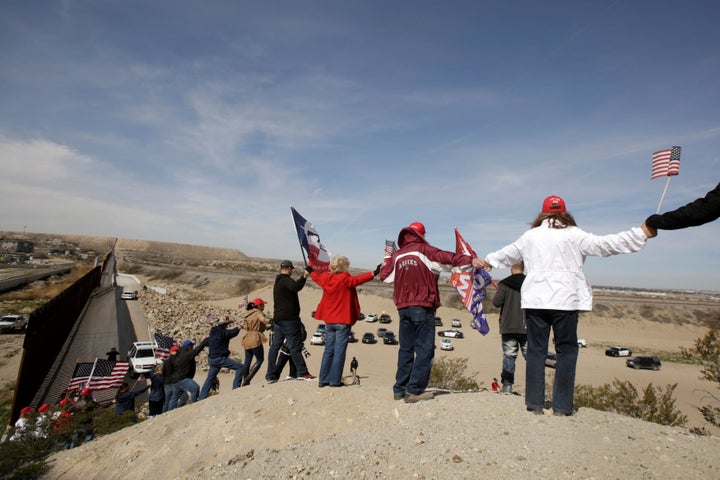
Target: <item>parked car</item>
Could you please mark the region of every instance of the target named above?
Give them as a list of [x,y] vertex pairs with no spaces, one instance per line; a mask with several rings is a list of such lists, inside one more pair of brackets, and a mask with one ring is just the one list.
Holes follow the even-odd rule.
[[555,353],[551,353],[549,352],[546,356],[545,362],[545,366],[549,368],[556,368],[557,358]]
[[587,347],[587,343],[585,339],[583,338],[578,338],[577,343],[578,343],[578,347],[583,347],[583,348]]
[[435,325],[436,327],[441,326],[443,326],[443,323],[441,317],[436,316],[435,319]]
[[378,318],[377,314],[368,314],[365,319],[365,321],[369,323],[375,322],[379,319]]
[[0,332],[4,333],[11,331],[20,331],[24,330],[27,326],[28,321],[24,315],[18,314],[13,314],[9,315],[6,315],[0,318]]
[[376,333],[378,337],[383,338],[386,333],[388,330],[387,328],[381,327],[380,329],[379,327]]
[[351,343],[357,343],[358,341],[358,340],[354,331],[351,331],[349,335],[348,342]]
[[629,358],[625,361],[627,366],[635,369],[649,369],[657,371],[661,368],[661,363],[660,359],[656,356],[637,356],[633,358]]
[[438,336],[444,337],[457,338],[464,338],[464,335],[462,331],[452,329],[449,329],[438,332]]
[[632,356],[632,351],[627,348],[619,346],[614,346],[605,350],[605,355],[615,357],[628,357]]
[[387,345],[394,345],[398,344],[398,341],[395,336],[394,332],[390,331],[386,331],[383,337],[383,343]]
[[128,356],[129,362],[134,374],[142,374],[151,373],[154,369],[156,365],[164,363],[161,359],[155,357],[155,352],[158,348],[156,343],[146,341],[144,342],[134,342],[132,347],[128,352]]
[[451,327],[456,328],[462,328],[461,320],[456,318],[455,318],[451,320]]
[[318,333],[326,334],[326,330],[327,326],[325,323],[322,323],[317,326],[316,331]]
[[324,345],[325,341],[325,336],[324,334],[319,332],[314,332],[310,340],[310,344],[313,345]]
[[121,295],[121,299],[126,300],[136,300],[139,293],[135,290],[133,290],[125,289]]
[[362,343],[367,344],[372,344],[377,343],[377,341],[374,334],[370,332],[368,332],[363,335],[362,339]]
[[440,349],[446,351],[450,351],[454,350],[454,347],[451,339],[449,338],[442,338],[440,344]]

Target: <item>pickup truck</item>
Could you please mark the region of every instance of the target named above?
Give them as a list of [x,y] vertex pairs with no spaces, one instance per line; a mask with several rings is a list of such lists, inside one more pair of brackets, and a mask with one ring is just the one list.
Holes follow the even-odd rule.
[[20,331],[24,330],[27,326],[28,320],[23,315],[17,314],[13,314],[9,315],[6,315],[0,318],[0,333],[3,333],[11,331]]
[[155,352],[157,348],[157,344],[154,342],[146,342],[134,342],[133,347],[129,350],[128,355],[129,362],[132,369],[135,374],[146,374],[152,372],[156,365],[164,363],[161,359],[155,357]]

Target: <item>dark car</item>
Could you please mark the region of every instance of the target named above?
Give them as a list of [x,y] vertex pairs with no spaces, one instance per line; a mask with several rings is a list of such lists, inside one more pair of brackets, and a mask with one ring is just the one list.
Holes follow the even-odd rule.
[[367,344],[372,344],[377,343],[377,341],[374,334],[370,332],[368,332],[363,335],[362,339],[362,343]]
[[436,316],[434,319],[435,321],[435,325],[436,327],[443,326],[443,323],[441,317]]
[[388,330],[387,328],[381,327],[380,329],[379,327],[376,333],[378,337],[383,338],[386,333]]
[[381,314],[379,318],[379,323],[386,324],[391,323],[391,318],[389,314]]
[[357,343],[358,341],[358,340],[354,331],[351,331],[349,335],[348,342],[351,343]]
[[386,331],[383,337],[383,343],[387,345],[394,345],[398,344],[398,341],[395,336],[394,332],[390,331]]
[[557,358],[556,354],[554,353],[548,353],[546,356],[545,362],[545,366],[549,368],[556,368]]
[[629,367],[636,369],[650,369],[656,371],[660,369],[661,365],[660,359],[656,356],[636,356],[636,357],[627,359],[625,364]]

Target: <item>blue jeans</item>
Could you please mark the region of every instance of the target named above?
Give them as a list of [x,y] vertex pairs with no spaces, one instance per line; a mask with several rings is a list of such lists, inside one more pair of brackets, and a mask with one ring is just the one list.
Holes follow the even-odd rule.
[[350,325],[344,324],[327,324],[325,343],[321,366],[318,380],[320,384],[327,384],[337,386],[342,384],[342,376],[349,337],[350,329]]
[[[169,409],[171,410],[183,406],[187,403],[194,403],[198,398],[200,387],[193,379],[186,378],[179,381],[173,385],[174,389],[174,398],[171,399]],[[188,392],[190,396],[189,400],[187,400],[187,396]]]
[[574,384],[578,354],[577,335],[578,312],[540,309],[526,309],[526,316],[528,339],[526,374],[526,405],[536,411],[545,407],[545,359],[548,351],[549,335],[552,328],[557,359],[552,397],[552,409],[558,413],[569,414],[573,413]]
[[170,410],[169,406],[172,398],[174,395],[175,390],[174,388],[174,384],[163,384],[164,392],[164,396],[163,407],[162,409],[163,413]]
[[277,380],[280,372],[276,372],[276,364],[279,352],[285,338],[287,338],[292,360],[296,367],[297,371],[297,377],[302,377],[309,374],[305,361],[302,354],[302,330],[301,323],[299,319],[293,320],[279,320],[274,322],[273,330],[272,341],[268,356],[268,368],[266,374],[266,380]]
[[424,307],[407,307],[398,310],[399,316],[399,347],[396,380],[393,390],[395,394],[419,394],[425,391],[427,387],[434,357],[435,335],[435,313],[433,309]]
[[502,341],[503,357],[501,377],[501,381],[503,385],[514,385],[516,359],[518,356],[518,351],[522,353],[523,357],[527,359],[527,334],[501,334]]
[[200,391],[199,400],[202,400],[208,397],[210,389],[215,379],[222,368],[227,368],[235,371],[235,376],[233,382],[233,389],[237,388],[241,385],[243,364],[239,361],[228,357],[214,357],[208,359],[209,368],[208,375]]

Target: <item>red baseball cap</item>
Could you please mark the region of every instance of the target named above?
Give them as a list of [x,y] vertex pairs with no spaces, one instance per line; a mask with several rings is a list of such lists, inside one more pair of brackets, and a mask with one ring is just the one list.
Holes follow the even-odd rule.
[[415,231],[421,235],[423,236],[426,234],[425,225],[420,222],[412,222],[409,226],[409,228]]
[[265,301],[261,298],[259,297],[257,298],[256,298],[251,302],[256,306],[257,306],[269,303]]
[[560,196],[551,195],[544,200],[542,207],[542,213],[559,213],[566,212],[566,208],[564,200]]

